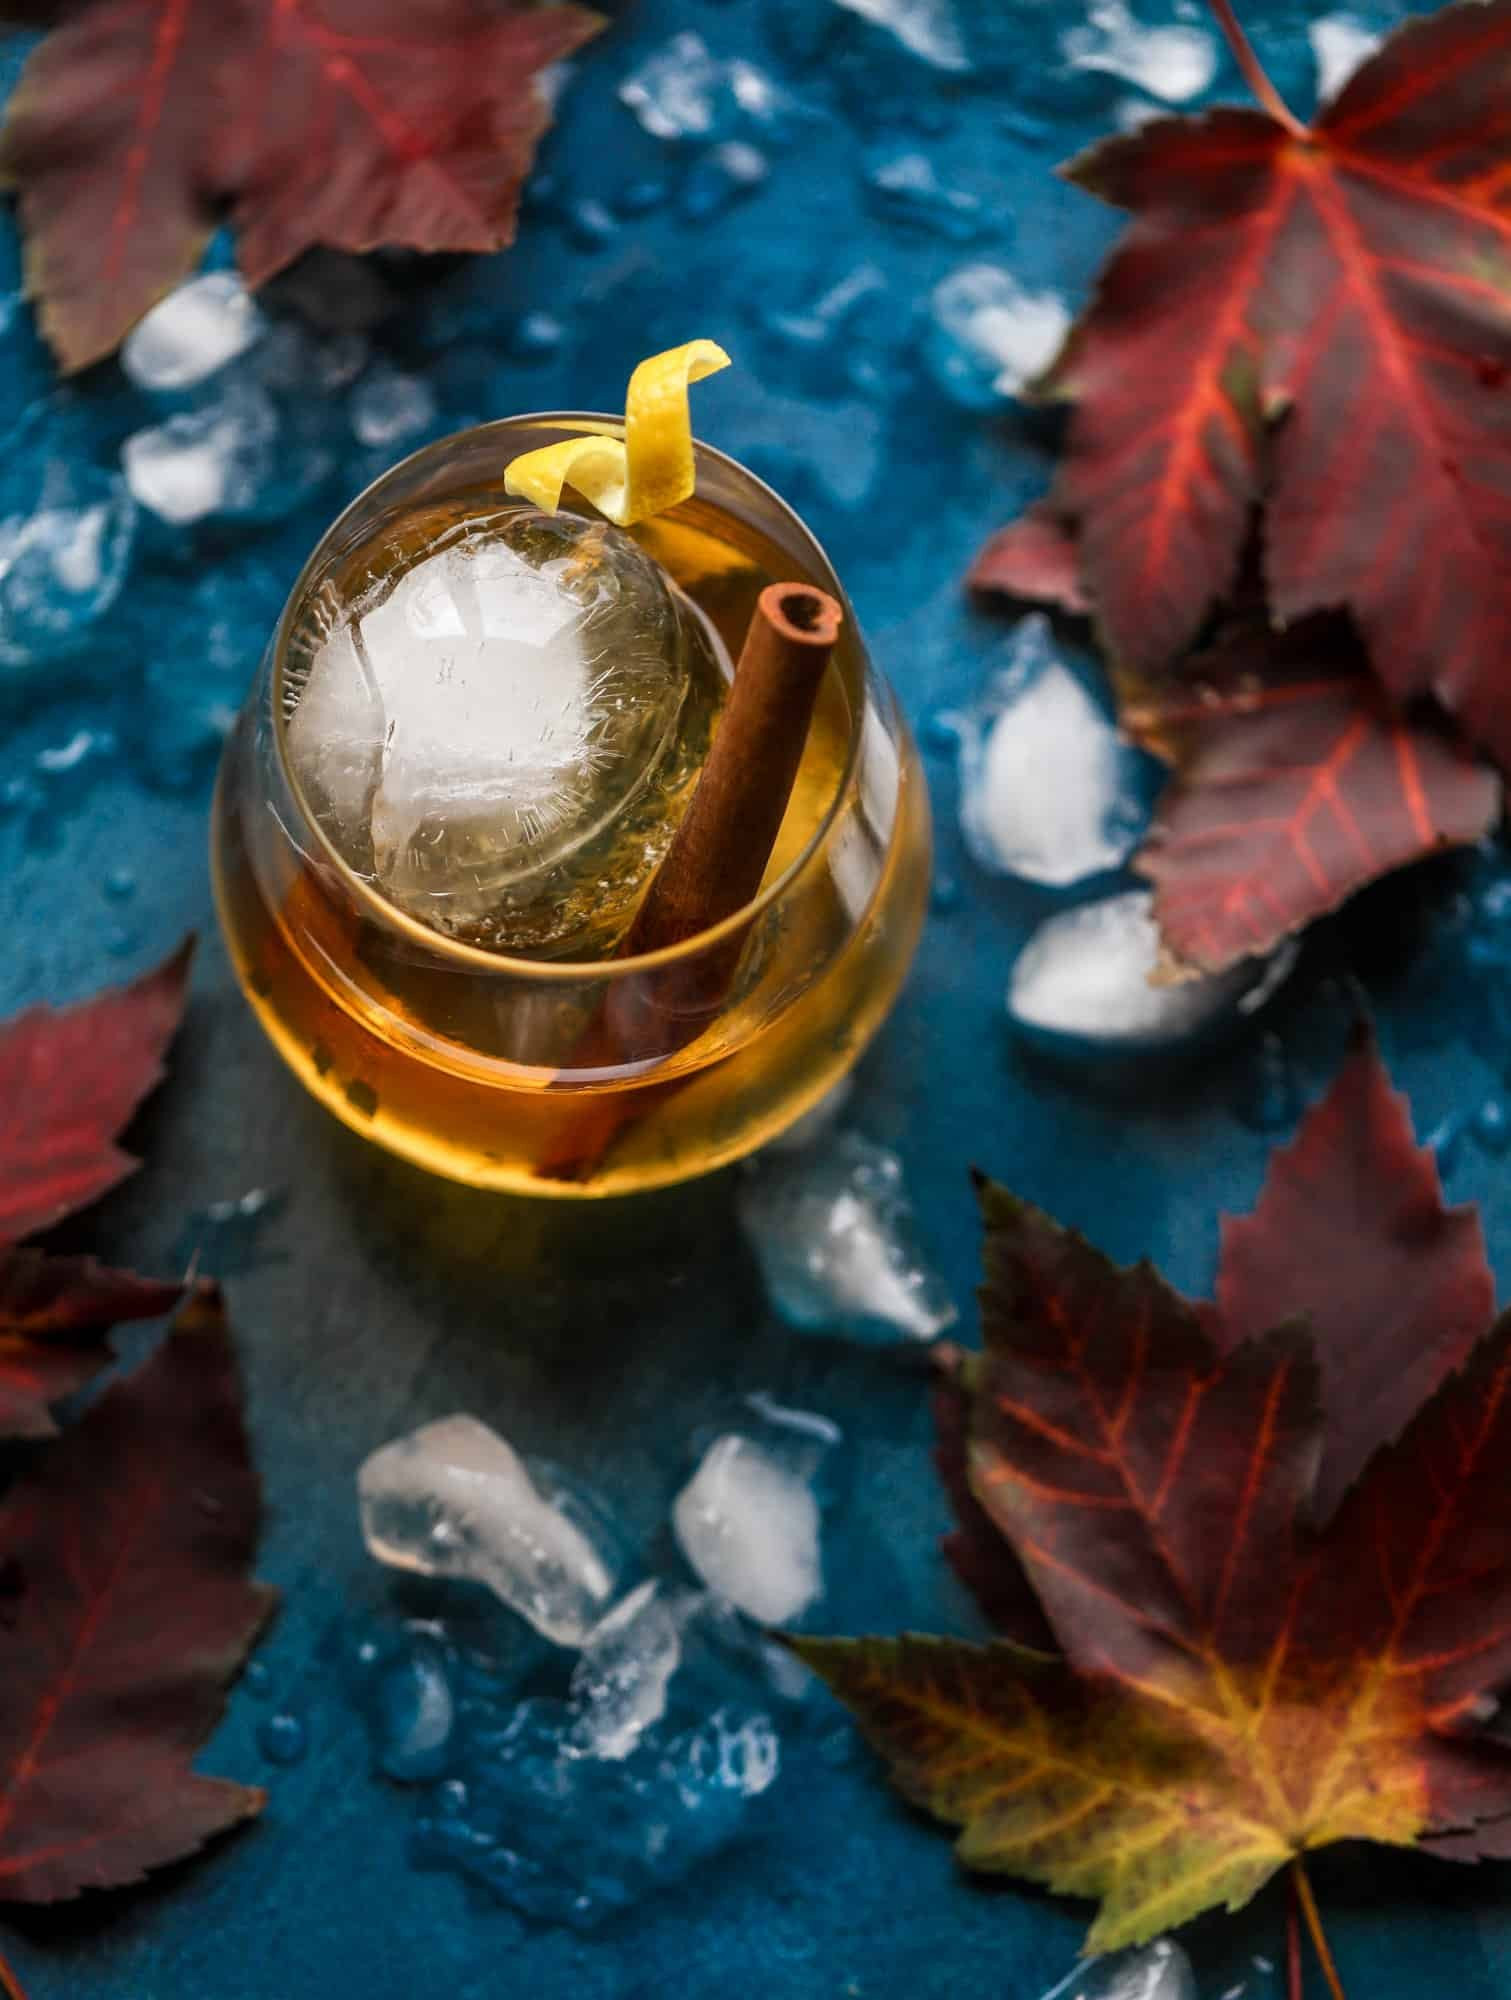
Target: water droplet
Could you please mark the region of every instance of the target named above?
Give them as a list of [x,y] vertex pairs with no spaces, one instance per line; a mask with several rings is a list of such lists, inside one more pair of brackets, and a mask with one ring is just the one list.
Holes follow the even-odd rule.
[[565,331],[560,321],[547,313],[531,312],[523,315],[513,330],[510,342],[511,350],[517,358],[524,360],[544,359],[555,353],[563,342]]
[[1474,1137],[1483,1151],[1494,1157],[1502,1156],[1511,1146],[1511,1112],[1502,1098],[1493,1096],[1486,1099],[1475,1115],[1473,1126]]
[[135,876],[131,870],[121,867],[110,870],[104,879],[103,890],[106,898],[112,901],[128,901],[134,894],[137,886]]
[[288,1711],[281,1711],[263,1721],[258,1731],[258,1744],[265,1758],[271,1763],[281,1766],[292,1766],[303,1760],[308,1748],[308,1733],[303,1720]]
[[247,1692],[259,1698],[265,1698],[270,1693],[272,1678],[270,1670],[263,1662],[255,1660],[248,1664],[243,1675],[243,1684]]
[[935,914],[949,914],[960,906],[962,899],[960,883],[953,874],[942,871],[934,876],[931,893],[931,907]]

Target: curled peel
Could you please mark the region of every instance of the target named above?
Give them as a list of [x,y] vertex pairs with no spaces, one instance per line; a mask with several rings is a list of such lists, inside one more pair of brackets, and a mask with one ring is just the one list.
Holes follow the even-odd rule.
[[515,458],[505,470],[505,490],[530,500],[547,512],[558,511],[563,487],[570,485],[616,525],[629,526],[669,509],[691,496],[695,486],[695,467],[688,397],[689,385],[730,365],[730,357],[712,341],[696,340],[641,361],[627,387],[624,439],[594,435],[575,436]]

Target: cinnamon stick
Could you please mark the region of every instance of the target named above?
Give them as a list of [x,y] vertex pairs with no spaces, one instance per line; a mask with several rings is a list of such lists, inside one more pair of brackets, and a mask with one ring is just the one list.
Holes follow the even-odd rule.
[[[621,958],[668,949],[715,927],[749,904],[759,891],[791,796],[822,681],[844,617],[833,597],[811,585],[790,583],[767,586],[757,603],[722,715],[690,805],[621,945]],[[574,1052],[574,1067],[610,1067],[665,1053],[693,1039],[716,1018],[737,972],[749,933],[741,927],[719,945],[618,985]],[[543,1178],[587,1178],[618,1131],[662,1096],[654,1085],[583,1105],[581,1119],[536,1171]]]

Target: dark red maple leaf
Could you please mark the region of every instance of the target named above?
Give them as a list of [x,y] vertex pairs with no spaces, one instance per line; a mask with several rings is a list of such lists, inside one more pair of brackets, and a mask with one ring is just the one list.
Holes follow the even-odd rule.
[[[794,1647],[853,1707],[909,1796],[962,1829],[959,1854],[971,1867],[1013,1873],[1101,1902],[1090,1949],[1138,1942],[1221,1903],[1237,1908],[1278,1870],[1313,1849],[1350,1838],[1432,1846],[1454,1858],[1511,1850],[1511,1749],[1477,1730],[1511,1670],[1511,1314],[1488,1330],[1460,1373],[1448,1376],[1398,1440],[1378,1451],[1328,1524],[1316,1527],[1316,1471],[1333,1437],[1354,1451],[1359,1433],[1323,1416],[1317,1355],[1338,1332],[1295,1323],[1256,1337],[1222,1339],[1145,1264],[1125,1271],[1004,1189],[986,1184],[987,1274],[982,1296],[985,1353],[970,1366],[970,1494],[1038,1593],[1059,1657],[944,1640],[793,1640]],[[1382,1110],[1358,1076],[1344,1078],[1329,1115],[1335,1128],[1353,1118],[1345,1161]],[[1463,1254],[1440,1212],[1426,1230],[1425,1263]],[[1284,1162],[1265,1231],[1279,1226],[1295,1163]],[[1370,1257],[1374,1239],[1331,1246],[1333,1256]],[[1382,1366],[1403,1351],[1400,1327],[1390,1323]],[[1417,1299],[1431,1313],[1442,1288],[1427,1284]]]
[[1153,883],[1155,914],[1167,956],[1176,970],[1216,971],[1273,947],[1280,939],[1336,907],[1372,880],[1447,846],[1473,843],[1494,825],[1501,807],[1501,784],[1433,714],[1401,715],[1368,671],[1344,623],[1316,618],[1288,633],[1243,626],[1186,669],[1180,685],[1162,681],[1122,708],[1122,726],[1137,742],[1175,761],[1175,774],[1161,795],[1154,823],[1134,866]]
[[55,1434],[51,1407],[89,1382],[111,1359],[104,1335],[116,1324],[159,1316],[172,1308],[184,1288],[100,1265],[94,1258],[49,1256],[33,1249],[0,1248],[0,1437],[41,1437]]
[[194,1773],[191,1759],[221,1714],[225,1689],[273,1608],[273,1593],[248,1579],[259,1527],[260,1491],[247,1451],[237,1373],[220,1295],[204,1286],[183,1310],[164,1346],[137,1372],[111,1388],[78,1424],[23,1469],[0,1507],[0,1539],[8,1583],[0,1623],[0,1667],[7,1695],[0,1713],[0,1901],[53,1902],[92,1888],[132,1883],[257,1813],[264,1799],[258,1790]]
[[16,189],[25,236],[27,289],[39,303],[42,328],[66,369],[79,368],[110,353],[142,313],[193,268],[210,233],[224,217],[238,229],[241,269],[255,287],[316,245],[360,252],[391,243],[429,251],[495,250],[513,239],[519,190],[550,114],[536,81],[542,68],[573,53],[602,23],[576,5],[526,6],[483,0],[78,0],[26,65],[0,136],[0,175]]
[[967,577],[968,586],[979,592],[1051,605],[1077,617],[1087,615],[1093,607],[1082,579],[1078,544],[1063,517],[1045,500],[1031,505],[1022,516],[992,536],[979,553]]
[[191,939],[162,965],[131,984],[63,1009],[35,1006],[0,1027],[0,1244],[48,1228],[98,1198],[136,1170],[138,1163],[114,1143],[138,1105],[163,1077],[163,1057],[182,1016],[193,947]]
[[1272,605],[1285,621],[1337,606],[1353,611],[1378,674],[1400,701],[1430,690],[1510,769],[1511,712],[1503,638],[1511,617],[1511,187],[1505,171],[1505,107],[1511,88],[1511,0],[1461,0],[1395,33],[1305,130],[1286,112],[1237,38],[1266,108],[1156,121],[1090,150],[1067,169],[1071,179],[1134,217],[1041,391],[1075,405],[1054,505],[1078,523],[1083,577],[1114,655],[1143,672],[1159,671],[1186,648],[1235,580],[1254,509],[1263,507],[1265,568]]

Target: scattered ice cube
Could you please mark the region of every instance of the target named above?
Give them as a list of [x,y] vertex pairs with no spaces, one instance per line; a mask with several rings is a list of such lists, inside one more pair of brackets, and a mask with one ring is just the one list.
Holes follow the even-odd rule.
[[186,281],[150,310],[126,338],[120,354],[125,373],[139,387],[150,392],[175,392],[197,386],[256,343],[265,329],[265,318],[234,272],[216,270]]
[[441,1776],[449,1764],[457,1722],[456,1663],[454,1651],[436,1629],[416,1623],[407,1627],[404,1645],[377,1669],[369,1698],[377,1764],[386,1775],[404,1782],[426,1781]]
[[758,1259],[773,1308],[787,1321],[800,1329],[837,1333],[873,1343],[933,1340],[958,1317],[942,1277],[930,1266],[917,1241],[899,1159],[892,1153],[851,1132],[792,1156],[765,1152],[749,1167],[738,1198],[741,1223]]
[[980,200],[973,193],[942,183],[928,155],[915,151],[885,154],[870,165],[867,177],[874,207],[883,217],[938,237],[956,241],[970,241],[981,233],[983,220]]
[[616,1581],[608,1553],[590,1540],[581,1527],[542,1495],[514,1448],[473,1417],[458,1414],[429,1424],[371,1454],[358,1475],[363,1530],[371,1553],[385,1565],[426,1575],[464,1578],[486,1586],[547,1638],[562,1646],[582,1646],[607,1608]]
[[1330,100],[1379,45],[1382,36],[1348,13],[1324,15],[1308,23],[1307,33],[1317,71],[1317,94],[1319,102]]
[[644,793],[674,744],[689,684],[691,631],[660,570],[626,534],[599,521],[518,511],[460,524],[353,607],[325,603],[310,667],[289,726],[290,755],[328,832],[352,866],[375,875],[394,898],[442,927],[466,924],[613,829],[623,809]]
[[0,665],[15,667],[56,659],[80,650],[118,597],[131,562],[137,515],[132,499],[119,479],[110,479],[100,498],[84,505],[43,505],[30,515],[0,521]]
[[139,505],[168,523],[181,526],[215,516],[253,515],[278,471],[279,420],[272,402],[262,391],[243,382],[214,406],[173,416],[159,426],[139,431],[126,439],[121,453],[126,482]]
[[1176,23],[1152,27],[1141,23],[1122,0],[1094,0],[1085,22],[1067,30],[1060,41],[1063,53],[1071,69],[1107,72],[1167,103],[1184,103],[1200,95],[1213,83],[1217,67],[1217,50],[1213,38],[1197,27]]
[[351,393],[350,412],[353,431],[359,442],[370,447],[385,447],[418,437],[434,424],[436,417],[435,393],[427,381],[384,365],[370,369]]
[[683,30],[620,84],[618,95],[646,131],[665,141],[716,141],[779,128],[795,108],[763,71],[743,59],[725,60],[714,55],[698,33]]
[[652,1730],[628,1757],[613,1760],[584,1754],[572,1742],[573,1710],[562,1702],[539,1696],[520,1705],[508,1727],[468,1763],[466,1779],[442,1787],[437,1814],[419,1824],[416,1843],[420,1860],[466,1874],[533,1919],[585,1930],[682,1877],[738,1834],[753,1802],[779,1775],[780,1745],[767,1717],[725,1708],[678,1734]]
[[1004,657],[972,708],[954,719],[959,735],[960,823],[968,850],[981,868],[1061,888],[1121,864],[1136,845],[1147,817],[1138,787],[1139,757],[1123,743],[1111,718],[1059,654],[1048,617],[1037,612],[1022,621],[1004,644]]
[[616,1760],[628,1756],[643,1735],[666,1712],[668,1687],[682,1658],[682,1627],[688,1608],[654,1579],[647,1581],[606,1614],[587,1639],[571,1682],[571,1697],[582,1713],[572,1739],[592,1755]]
[[946,71],[965,71],[970,65],[954,0],[837,0],[840,5],[888,30],[902,45],[934,67]]
[[1041,2000],[1197,2000],[1197,1990],[1192,1966],[1183,1948],[1170,1939],[1161,1939],[1148,1946],[1086,1961],[1043,1996]]
[[1022,949],[1012,971],[1006,1002],[1011,1020],[1032,1035],[1110,1051],[1145,1051],[1174,1046],[1258,1010],[1287,976],[1295,960],[1295,944],[1284,945],[1270,959],[1247,961],[1224,973],[1171,983],[1151,984],[1160,960],[1160,944],[1149,891],[1133,890],[1055,914],[1042,922]]
[[767,1444],[739,1433],[725,1433],[709,1444],[697,1469],[674,1503],[673,1526],[682,1553],[706,1585],[761,1624],[784,1624],[797,1618],[822,1595],[819,1503],[812,1482]]
[[1014,396],[1047,368],[1059,352],[1070,323],[1069,311],[1057,293],[1026,291],[1001,265],[977,262],[960,267],[939,283],[931,298],[932,319],[923,350],[933,376],[945,393],[967,408],[987,408],[1003,397]]

